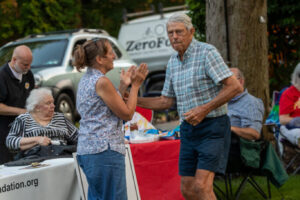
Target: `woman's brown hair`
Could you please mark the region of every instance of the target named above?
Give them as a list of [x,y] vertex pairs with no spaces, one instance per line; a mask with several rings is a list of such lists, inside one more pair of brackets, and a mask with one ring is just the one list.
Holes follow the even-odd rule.
[[96,61],[97,60],[95,60],[97,56],[104,57],[107,53],[108,49],[107,46],[109,43],[108,39],[102,38],[94,38],[96,39],[89,40],[85,42],[85,43],[81,45],[77,45],[73,53],[73,64],[79,72],[87,66],[88,67],[89,67],[93,66]]

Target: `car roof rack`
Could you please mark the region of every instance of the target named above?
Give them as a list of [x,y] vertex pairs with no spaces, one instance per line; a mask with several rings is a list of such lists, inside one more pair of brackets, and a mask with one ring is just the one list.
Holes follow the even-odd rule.
[[56,31],[52,31],[48,32],[35,34],[31,34],[21,39],[32,38],[34,38],[40,36],[48,35],[61,34],[66,34],[83,33],[96,33],[101,34],[108,35],[110,34],[106,31],[102,29],[94,29],[83,28],[79,29],[72,29]]
[[[126,24],[128,22],[128,18],[138,17],[143,16],[154,14],[156,13],[153,4],[150,5],[151,9],[152,10],[138,12],[132,13],[127,13],[127,11],[125,7],[123,10],[123,20]],[[178,10],[185,10],[189,7],[187,5],[183,5],[167,7],[164,8],[162,3],[159,3],[158,6],[158,12],[161,16],[161,18],[164,18],[164,13],[173,11]]]

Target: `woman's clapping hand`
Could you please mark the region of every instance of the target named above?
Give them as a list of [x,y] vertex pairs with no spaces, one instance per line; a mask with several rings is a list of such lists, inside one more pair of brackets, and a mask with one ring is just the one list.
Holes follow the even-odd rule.
[[131,66],[127,71],[123,70],[121,71],[120,80],[120,84],[125,84],[123,85],[129,86],[131,83],[131,79],[132,75],[136,69],[138,67],[134,66]]
[[140,87],[140,86],[143,82],[147,76],[149,71],[148,70],[147,64],[145,63],[141,63],[139,67],[134,70],[131,77],[131,82],[132,86],[136,86]]

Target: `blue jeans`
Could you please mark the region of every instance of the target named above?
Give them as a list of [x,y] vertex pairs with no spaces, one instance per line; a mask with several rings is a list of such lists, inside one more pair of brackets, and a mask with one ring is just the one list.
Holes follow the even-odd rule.
[[87,181],[89,185],[88,190],[88,200],[127,200],[126,178],[125,169],[125,156],[115,151],[109,149],[105,151],[95,154],[77,155],[78,162],[80,166],[83,170],[87,178]]

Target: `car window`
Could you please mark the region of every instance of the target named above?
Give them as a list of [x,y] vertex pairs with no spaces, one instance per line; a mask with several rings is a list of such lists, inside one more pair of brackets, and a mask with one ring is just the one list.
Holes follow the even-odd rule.
[[[83,39],[76,41],[73,47],[71,57],[73,60],[73,54],[75,50],[77,45],[81,45],[85,43],[87,40],[88,39]],[[70,66],[71,64],[73,66],[72,62],[70,62]]]
[[116,55],[116,59],[120,59],[122,56],[121,52],[120,51],[116,45],[111,41],[109,41]]
[[[23,43],[26,45],[32,50],[33,56],[33,61],[31,65],[32,68],[39,67],[60,66],[62,63],[64,56],[68,40],[64,39],[65,40],[56,40],[40,41],[29,43]],[[11,59],[11,57],[13,50],[16,46],[11,45],[0,50],[1,65]]]
[[0,66],[4,65],[4,64],[10,60],[14,49],[14,47],[12,48],[8,47],[10,48],[4,48],[0,50]]
[[87,40],[88,39],[83,39],[76,41],[73,47],[73,51],[74,51],[77,45],[81,45],[85,43]]

